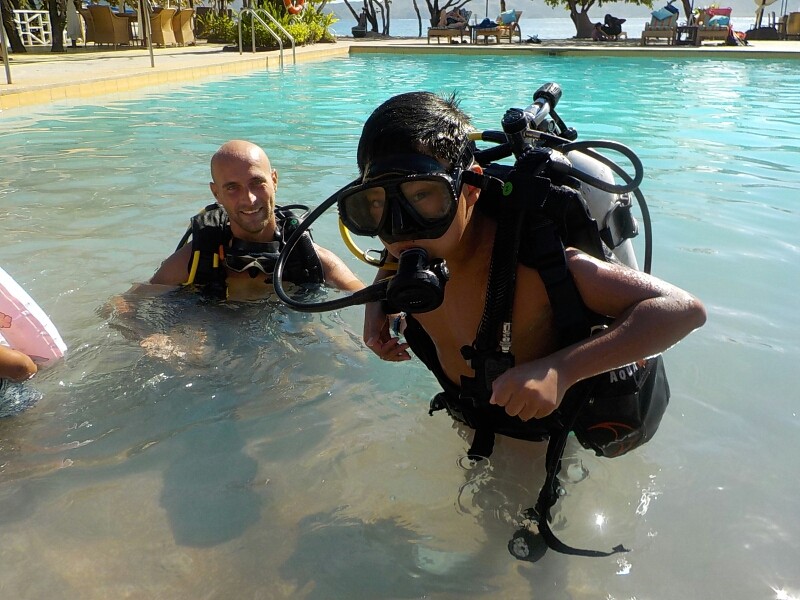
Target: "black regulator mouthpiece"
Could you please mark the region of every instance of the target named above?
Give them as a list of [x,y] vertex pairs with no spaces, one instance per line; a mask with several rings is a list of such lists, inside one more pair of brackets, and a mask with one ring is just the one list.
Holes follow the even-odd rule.
[[443,302],[445,285],[449,278],[449,271],[444,260],[438,259],[429,264],[427,252],[421,248],[413,248],[403,252],[400,257],[397,273],[389,282],[386,292],[386,299],[391,309],[411,314],[429,312],[439,307]]

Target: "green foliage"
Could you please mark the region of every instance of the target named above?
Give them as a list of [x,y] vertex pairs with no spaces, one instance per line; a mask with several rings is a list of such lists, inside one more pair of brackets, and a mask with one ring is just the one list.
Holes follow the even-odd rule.
[[198,36],[215,42],[232,43],[238,43],[238,38],[237,21],[225,14],[219,15],[209,12],[198,16],[197,21]]
[[[600,0],[544,0],[546,5],[554,8],[561,7],[569,9],[573,9],[577,12],[588,12],[589,9],[596,4],[598,7],[602,7],[604,3]],[[651,8],[653,4],[653,0],[615,0],[616,3],[645,6]]]
[[[283,0],[260,2],[258,7],[266,9],[294,39],[297,46],[323,41],[334,41],[334,37],[329,28],[337,20],[334,15],[324,14],[308,0],[298,15],[290,15],[284,6]],[[226,15],[215,15],[210,13],[198,18],[198,24],[203,38],[238,45],[238,21]],[[251,43],[253,27],[255,27],[256,46],[260,48],[278,48],[278,42],[268,30],[250,15],[245,15],[242,24],[242,35],[243,45],[249,47]],[[261,18],[270,25],[274,32],[280,37],[284,47],[290,46],[289,39],[262,14]]]

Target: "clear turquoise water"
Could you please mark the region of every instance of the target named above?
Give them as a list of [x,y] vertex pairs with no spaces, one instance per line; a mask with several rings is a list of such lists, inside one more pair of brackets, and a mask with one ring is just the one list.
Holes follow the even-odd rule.
[[[796,461],[800,449],[797,401],[800,319],[794,309],[800,288],[798,187],[800,183],[800,75],[796,62],[482,57],[380,57],[341,59],[199,85],[1,115],[2,165],[0,172],[0,263],[44,306],[71,348],[67,359],[32,380],[42,397],[33,409],[0,421],[0,590],[10,598],[498,598],[800,598]],[[314,205],[352,178],[359,128],[373,107],[392,94],[413,89],[457,91],[479,127],[496,129],[506,107],[527,105],[534,90],[545,81],[558,81],[565,90],[558,112],[587,139],[616,139],[635,149],[647,168],[643,187],[655,223],[654,273],[698,294],[709,307],[709,324],[666,353],[673,398],[657,437],[637,453],[603,462],[575,446],[568,448],[569,475],[588,470],[588,478],[572,477],[557,514],[559,535],[569,543],[601,549],[622,543],[633,550],[621,557],[582,560],[549,553],[536,564],[516,562],[505,550],[520,509],[530,506],[542,480],[542,447],[502,442],[489,465],[469,470],[459,461],[468,445],[443,415],[430,419],[424,411],[436,385],[418,364],[384,365],[360,346],[360,311],[351,308],[331,315],[296,315],[272,302],[217,306],[186,298],[131,297],[136,328],[172,334],[178,346],[170,357],[151,356],[125,328],[132,322],[102,309],[113,297],[146,280],[177,242],[190,216],[211,199],[207,186],[209,155],[226,139],[244,137],[264,145],[280,173],[279,200]],[[314,227],[317,241],[345,255],[331,213]],[[352,267],[366,279],[373,274],[352,259]]]

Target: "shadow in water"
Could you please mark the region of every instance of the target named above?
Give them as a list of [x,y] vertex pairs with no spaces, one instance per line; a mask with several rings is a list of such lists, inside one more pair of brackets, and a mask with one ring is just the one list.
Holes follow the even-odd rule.
[[488,581],[492,574],[492,562],[488,556],[435,550],[424,547],[425,536],[416,533],[400,524],[396,519],[383,519],[368,523],[354,517],[343,517],[332,511],[307,516],[298,525],[298,541],[295,551],[281,568],[281,576],[310,591],[303,597],[312,600],[326,600],[368,598],[372,600],[425,597],[429,594],[447,592],[457,597],[466,597],[477,593],[484,594],[492,589],[484,583],[479,591],[475,586],[476,581]]
[[207,426],[196,427],[182,435],[183,450],[165,469],[161,504],[167,513],[176,543],[187,546],[204,547],[213,546],[237,538],[249,527],[258,521],[260,516],[261,499],[251,486],[257,467],[256,461],[242,453],[243,441],[235,423],[230,421],[219,421]]

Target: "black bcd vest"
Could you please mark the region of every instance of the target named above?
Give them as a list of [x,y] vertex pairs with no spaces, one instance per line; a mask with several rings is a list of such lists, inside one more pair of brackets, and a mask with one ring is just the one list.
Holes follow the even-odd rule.
[[[182,248],[191,238],[192,252],[188,266],[189,278],[186,283],[200,287],[204,295],[223,299],[227,296],[226,273],[222,259],[232,239],[232,235],[227,213],[219,204],[215,203],[209,205],[191,219],[189,227],[177,247]],[[324,273],[321,261],[308,231],[301,236],[297,245],[288,258],[284,273],[284,280],[300,285],[324,283]],[[288,239],[300,223],[299,218],[291,209],[275,207],[276,231],[274,245],[276,259]]]

